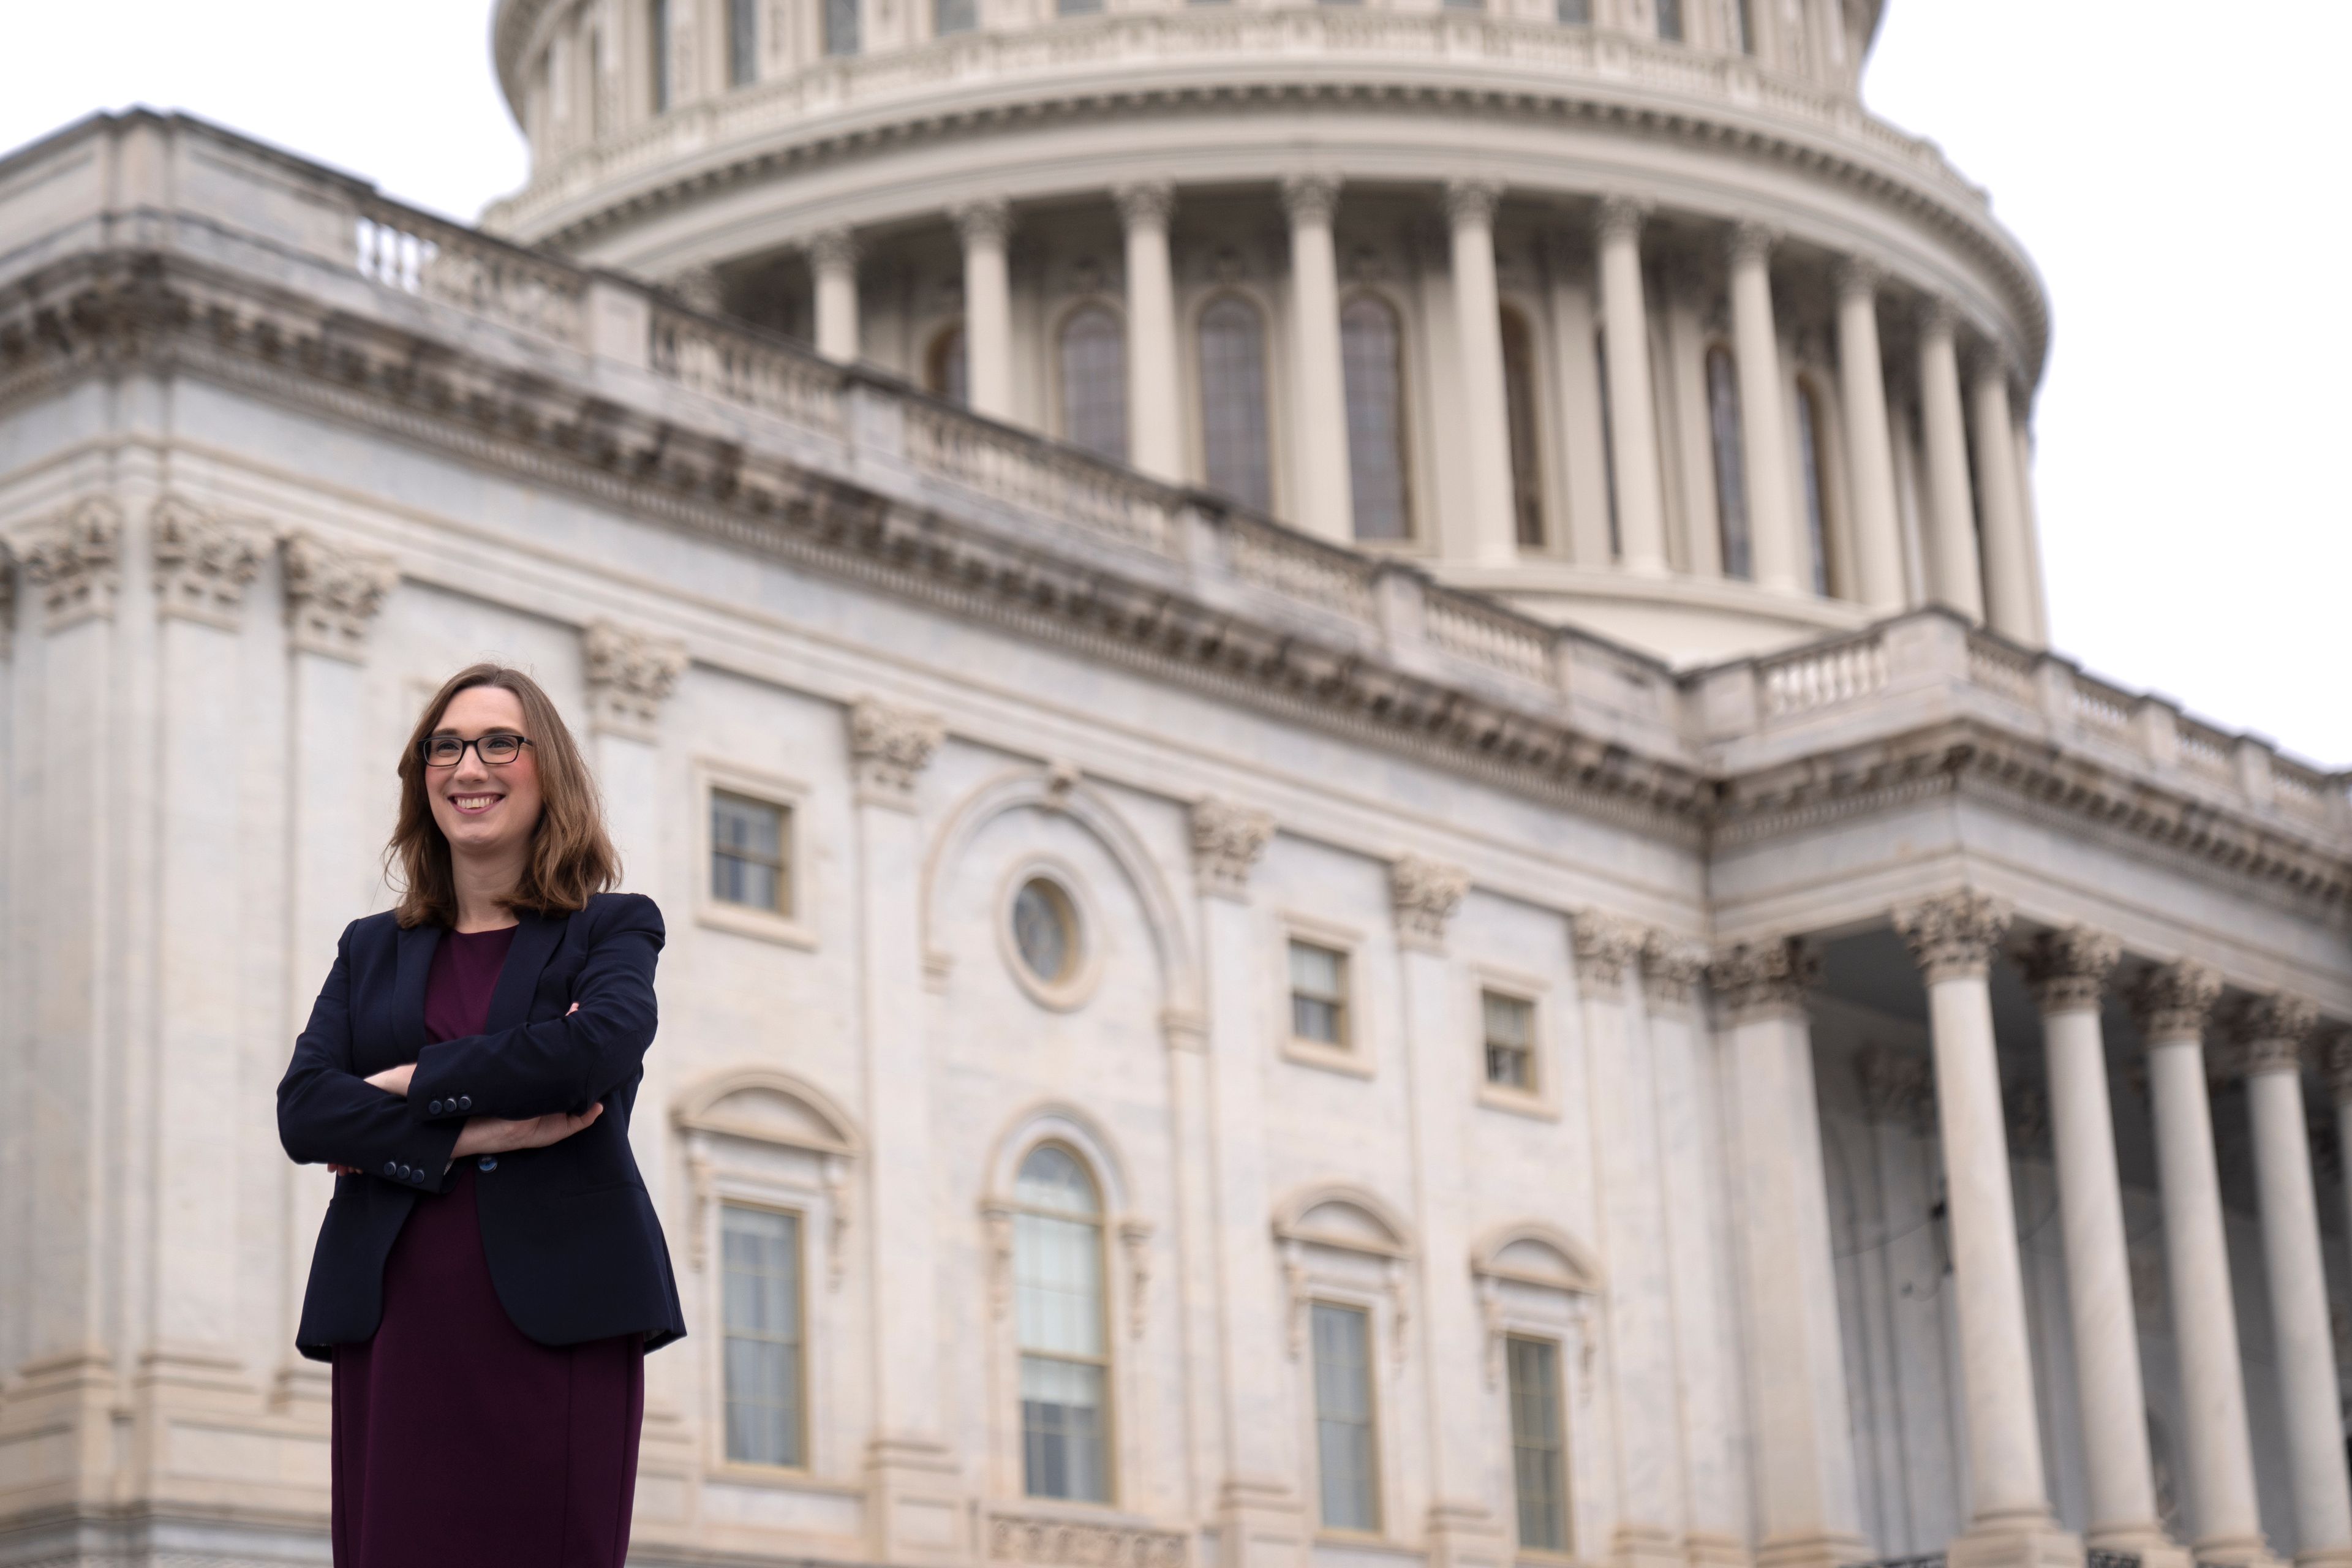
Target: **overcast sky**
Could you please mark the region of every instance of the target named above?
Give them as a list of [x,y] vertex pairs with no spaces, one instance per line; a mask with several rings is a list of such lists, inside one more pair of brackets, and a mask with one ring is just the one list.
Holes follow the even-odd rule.
[[[2352,764],[2352,708],[2344,692],[2352,563],[2352,509],[2344,475],[2352,456],[2352,203],[2340,63],[2352,53],[2352,6],[2336,0],[2289,0],[2244,17],[2199,0],[1892,0],[1864,88],[1877,113],[1939,142],[2037,259],[2054,300],[2055,342],[2037,406],[2039,507],[2056,647],[2122,685],[2160,690],[2227,728],[2252,730],[2328,765]],[[35,5],[17,0],[0,70],[0,148],[12,147],[96,110],[139,103],[184,109],[375,180],[388,193],[465,219],[522,179],[525,157],[488,64],[488,0],[222,0]]]

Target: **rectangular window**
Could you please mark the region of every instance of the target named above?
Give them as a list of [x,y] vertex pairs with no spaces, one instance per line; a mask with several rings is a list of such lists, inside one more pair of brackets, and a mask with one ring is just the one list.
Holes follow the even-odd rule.
[[859,0],[824,0],[824,52],[831,56],[856,55],[861,48]]
[[783,1467],[803,1466],[804,1384],[800,1223],[798,1215],[729,1204],[721,1205],[725,1341],[724,1347],[727,1458],[735,1462]]
[[711,896],[717,900],[786,916],[792,914],[789,855],[789,810],[781,805],[716,789],[710,795]]
[[1025,1489],[1031,1496],[1098,1502],[1109,1501],[1106,1376],[1108,1353],[1103,1323],[1101,1230],[1092,1220],[1024,1212],[1014,1215],[1014,1258]]
[[654,113],[665,112],[670,106],[670,20],[668,0],[649,0],[647,11],[649,40],[650,101]]
[[730,86],[740,87],[752,84],[758,78],[757,44],[757,0],[728,0],[729,74]]
[[1569,1549],[1558,1345],[1552,1342],[1510,1335],[1506,1343],[1518,1544],[1524,1550],[1566,1552]]
[[942,36],[973,30],[977,24],[977,0],[934,0],[934,35]]
[[1293,1037],[1345,1049],[1349,1046],[1347,994],[1347,955],[1339,951],[1293,939],[1288,950]]
[[1380,1527],[1372,1397],[1369,1314],[1362,1309],[1316,1303],[1311,1307],[1321,1523],[1325,1529],[1373,1533]]
[[1663,40],[1679,42],[1684,38],[1683,11],[1681,0],[1656,0],[1656,15],[1657,35]]
[[1536,1088],[1533,1047],[1534,1005],[1524,999],[1490,991],[1482,992],[1483,1029],[1486,1081],[1491,1085],[1530,1092]]

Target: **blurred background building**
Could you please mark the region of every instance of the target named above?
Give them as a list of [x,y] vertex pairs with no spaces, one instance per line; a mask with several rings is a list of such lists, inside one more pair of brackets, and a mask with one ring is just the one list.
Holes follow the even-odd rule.
[[678,1265],[693,1336],[649,1360],[635,1560],[1057,1568],[1809,1568],[1924,1554],[1974,1564],[2352,1563],[2344,1427],[2352,829],[2346,779],[2087,671],[2045,647],[2028,421],[2048,320],[2031,262],[1935,148],[1871,117],[1856,87],[1878,15],[1865,0],[1496,0],[1488,6],[854,0],[501,0],[492,46],[536,167],[474,230],[402,206],[352,178],[183,116],[97,116],[0,161],[0,1564],[252,1564],[326,1561],[328,1382],[290,1343],[329,1177],[278,1150],[270,1094],[345,921],[388,902],[377,862],[407,726],[447,672],[487,653],[533,669],[587,736],[629,878],[667,911],[663,1018],[632,1134]]

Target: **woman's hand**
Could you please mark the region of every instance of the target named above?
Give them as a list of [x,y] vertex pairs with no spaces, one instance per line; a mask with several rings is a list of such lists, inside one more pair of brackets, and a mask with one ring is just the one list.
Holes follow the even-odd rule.
[[467,1119],[453,1148],[452,1158],[546,1147],[561,1142],[584,1130],[601,1117],[604,1108],[601,1102],[590,1105],[581,1115],[555,1112],[534,1118],[513,1120],[478,1116]]
[[404,1099],[415,1070],[415,1063],[407,1063],[389,1068],[370,1076],[363,1080],[370,1085]]

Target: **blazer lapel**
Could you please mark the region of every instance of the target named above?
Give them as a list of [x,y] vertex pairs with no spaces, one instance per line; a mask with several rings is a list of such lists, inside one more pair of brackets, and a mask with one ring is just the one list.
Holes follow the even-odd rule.
[[493,991],[484,1032],[494,1033],[526,1023],[528,1009],[539,978],[567,928],[569,915],[548,919],[527,910],[519,912],[519,925]]
[[415,1062],[425,1044],[425,999],[431,963],[442,929],[436,924],[427,924],[397,930],[395,983],[392,1014],[393,1039],[398,1062]]

